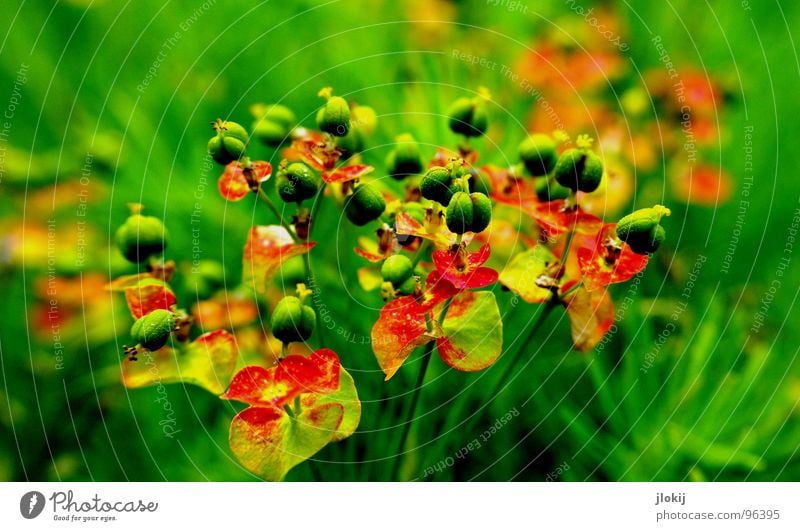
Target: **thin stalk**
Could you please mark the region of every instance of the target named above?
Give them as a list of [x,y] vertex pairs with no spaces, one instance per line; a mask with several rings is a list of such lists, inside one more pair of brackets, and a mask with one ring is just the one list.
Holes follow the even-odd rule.
[[296,243],[300,243],[299,239],[291,226],[284,218],[275,205],[262,188],[259,187],[258,196],[267,206],[276,217],[281,225],[286,229],[289,234]]
[[416,267],[416,266],[422,258],[427,250],[430,246],[430,240],[426,239],[420,244],[420,246],[417,251],[412,260],[412,267]]
[[[525,351],[524,347],[533,339],[551,312],[558,305],[558,299],[551,298],[540,312],[536,320],[530,328],[526,336],[520,343],[518,347],[490,394],[484,395],[482,387],[476,386],[474,388],[480,390],[482,395],[489,397],[483,407],[488,407],[492,400],[501,393],[514,370],[517,369]],[[471,396],[475,391],[471,393],[465,393],[446,417],[451,421],[442,430],[443,434],[453,429],[463,416],[469,405]],[[472,430],[475,422],[479,419],[480,415],[476,412],[466,423],[462,428],[465,433]],[[437,454],[441,445],[437,445]]]
[[[403,430],[398,447],[397,455],[394,461],[391,472],[390,477],[392,481],[396,482],[403,456],[403,452],[415,418],[414,417],[421,393],[422,388],[433,351],[434,341],[431,341],[426,344],[414,391],[412,395],[411,400],[406,416],[406,421],[403,426]],[[439,325],[443,324],[452,299],[451,297],[445,303],[439,317]]]

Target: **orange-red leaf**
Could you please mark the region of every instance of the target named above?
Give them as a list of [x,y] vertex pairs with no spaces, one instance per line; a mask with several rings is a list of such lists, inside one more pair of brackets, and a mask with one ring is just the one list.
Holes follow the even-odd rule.
[[268,407],[272,406],[279,409],[300,394],[305,393],[325,394],[334,392],[339,387],[340,367],[338,357],[331,349],[320,349],[308,357],[292,355],[280,360],[277,366],[268,369],[258,366],[249,366],[242,369],[235,375],[224,398],[247,403],[252,406]]
[[485,287],[497,281],[499,275],[495,270],[481,266],[488,260],[491,251],[489,245],[485,244],[477,252],[469,253],[462,246],[455,249],[439,250],[433,252],[432,257],[436,270],[441,278],[449,282],[457,289],[473,289]]
[[330,442],[336,436],[344,415],[344,409],[341,404],[327,403],[311,409],[305,409],[295,417],[291,417],[284,411],[271,408],[251,407],[242,411],[232,420],[229,435],[229,442],[233,453],[247,470],[269,481],[281,481],[291,469],[314,455]]
[[586,289],[590,291],[615,283],[627,281],[645,268],[648,262],[648,256],[635,254],[630,247],[617,239],[614,231],[615,223],[604,226],[595,239],[592,247],[581,247],[577,249],[577,256]]
[[[238,201],[245,197],[250,190],[250,185],[246,179],[243,167],[237,160],[226,165],[225,169],[218,182],[218,188],[222,196],[229,201]],[[254,161],[251,169],[254,180],[259,183],[267,181],[271,177],[272,171],[272,167],[270,163],[265,161]]]
[[124,288],[126,301],[131,312],[134,318],[137,319],[155,310],[160,309],[170,310],[177,302],[176,297],[169,285],[162,281],[151,277],[147,278],[143,278],[131,286]]
[[[590,350],[601,341],[603,337],[613,324],[614,315],[612,302],[606,290],[587,291],[582,285],[566,296],[564,302],[570,322],[573,342],[575,349],[582,352]],[[565,290],[569,288],[565,284]]]
[[[419,237],[425,239],[431,240],[435,247],[441,249],[448,248],[456,242],[458,238],[456,234],[451,232],[447,227],[442,216],[440,216],[436,219],[426,221],[425,225],[421,224],[406,212],[400,212],[396,214],[395,225],[395,231],[398,237],[405,235]],[[467,244],[473,239],[473,234],[465,234],[462,239],[463,243]]]
[[236,363],[237,353],[236,343],[233,335],[224,330],[217,330],[201,336],[191,343],[176,349],[164,347],[155,352],[143,354],[136,362],[126,358],[122,363],[123,384],[127,387],[132,388],[171,383],[188,383],[200,386],[215,394],[220,394],[228,385]]
[[578,234],[596,234],[602,227],[603,223],[601,219],[580,209],[580,207],[567,208],[564,200],[556,200],[538,204],[531,213],[536,222],[552,236],[556,236],[572,229]]
[[283,151],[284,156],[290,160],[301,160],[313,168],[318,171],[325,171],[332,170],[341,155],[340,151],[334,147],[330,146],[323,142],[313,139],[299,139],[293,141],[290,147]]
[[392,300],[381,309],[379,317],[372,329],[371,336],[373,347],[378,363],[386,375],[386,380],[390,379],[397,371],[414,349],[431,341],[441,334],[434,328],[430,333],[427,329],[425,315],[430,310],[419,303],[413,296],[405,296]]
[[490,183],[492,198],[498,202],[515,207],[525,212],[531,212],[539,203],[532,179],[526,179],[521,176],[514,176],[510,170],[493,165],[485,165],[481,169],[488,177]]
[[361,164],[354,164],[334,169],[331,171],[326,171],[322,173],[322,178],[325,182],[330,183],[345,182],[354,180],[368,174],[374,170],[373,166]]
[[308,242],[300,244],[295,244],[291,236],[284,227],[275,225],[268,226],[256,226],[251,228],[244,249],[243,260],[244,264],[243,283],[252,285],[259,293],[264,291],[266,281],[270,280],[278,270],[283,262],[293,257],[301,255],[307,252],[314,246],[316,242]]

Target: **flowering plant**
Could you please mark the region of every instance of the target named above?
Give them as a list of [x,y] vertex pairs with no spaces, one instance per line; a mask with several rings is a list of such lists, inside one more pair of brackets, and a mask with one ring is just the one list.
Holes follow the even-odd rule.
[[[250,131],[231,120],[216,120],[208,154],[223,167],[218,183],[220,195],[233,203],[251,197],[270,210],[276,222],[250,228],[242,254],[242,286],[227,291],[219,280],[225,273],[219,264],[208,263],[195,274],[197,300],[191,309],[182,307],[170,285],[176,265],[163,257],[170,235],[159,219],[142,215],[142,206],[132,206],[132,216],[117,230],[116,243],[127,260],[145,265],[145,272],[116,279],[107,287],[123,293],[134,322],[122,367],[124,384],[131,388],[179,381],[197,385],[225,400],[247,404],[230,420],[230,450],[247,470],[267,480],[278,480],[330,443],[344,440],[356,431],[362,411],[355,382],[344,366],[348,360],[326,347],[316,324],[320,311],[310,257],[318,243],[313,238],[320,203],[331,202],[354,227],[372,227],[374,237],[360,237],[352,247],[363,264],[356,277],[365,289],[378,292],[384,302],[371,327],[371,342],[376,361],[387,381],[397,373],[414,350],[424,347],[418,382],[422,383],[434,349],[448,366],[460,371],[480,371],[494,364],[503,353],[503,318],[493,288],[506,288],[531,305],[544,305],[540,320],[558,306],[568,315],[575,350],[591,351],[612,325],[613,308],[607,285],[626,281],[643,270],[666,236],[660,222],[670,211],[661,205],[637,210],[613,223],[583,209],[583,198],[599,189],[608,178],[603,158],[585,134],[572,141],[565,133],[528,135],[519,146],[519,161],[510,167],[478,164],[479,152],[470,142],[488,130],[491,98],[483,89],[474,97],[456,99],[447,115],[448,126],[464,140],[452,151],[443,146],[426,162],[421,145],[409,134],[398,135],[382,169],[363,162],[362,151],[377,127],[374,110],[350,103],[327,88],[319,92],[324,101],[316,113],[317,131],[298,126],[293,111],[281,105],[254,105],[255,123]],[[247,146],[256,140],[275,149],[280,158],[275,164],[250,159]],[[255,343],[278,345],[255,359],[242,359],[237,344],[251,340],[255,329]],[[408,419],[398,443],[401,451],[408,435],[420,389],[418,384],[410,399]],[[504,267],[490,266],[493,248],[510,249]],[[269,331],[254,325],[262,306],[269,312]],[[512,367],[526,354],[524,340],[514,353]],[[265,188],[272,182],[284,208],[279,207]],[[280,274],[285,290],[275,293],[272,280]],[[524,221],[514,225],[508,221],[512,212]],[[513,242],[525,242],[524,249],[514,250]]]

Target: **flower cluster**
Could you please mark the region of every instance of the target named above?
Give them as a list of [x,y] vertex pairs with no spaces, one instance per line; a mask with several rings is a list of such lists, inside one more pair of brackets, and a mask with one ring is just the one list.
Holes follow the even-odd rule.
[[[425,346],[425,357],[435,350],[447,365],[461,371],[480,371],[492,365],[503,351],[503,322],[494,289],[497,282],[528,303],[564,308],[569,318],[575,349],[586,352],[599,342],[610,326],[613,312],[607,286],[630,279],[647,265],[648,257],[666,240],[661,221],[670,211],[661,205],[637,210],[613,223],[583,209],[582,198],[602,187],[609,176],[602,154],[593,149],[592,139],[582,134],[572,141],[565,135],[531,134],[520,143],[518,161],[509,167],[478,163],[479,154],[471,142],[490,128],[491,96],[483,89],[476,97],[456,99],[446,115],[449,128],[463,139],[454,151],[442,147],[426,161],[422,146],[408,133],[398,135],[380,173],[361,156],[375,129],[376,113],[367,106],[357,106],[325,89],[319,92],[324,101],[316,113],[317,131],[298,126],[293,111],[280,105],[255,105],[252,132],[232,121],[217,120],[207,150],[224,168],[218,182],[220,194],[229,201],[241,201],[250,194],[273,212],[277,224],[251,227],[243,252],[242,291],[270,306],[269,336],[259,340],[278,342],[280,351],[275,357],[243,361],[237,354],[237,344],[247,341],[240,328],[255,319],[257,312],[240,299],[238,308],[221,310],[219,293],[219,268],[209,265],[196,277],[198,304],[190,312],[180,309],[170,283],[173,264],[158,258],[165,250],[169,235],[161,222],[136,210],[117,232],[117,243],[126,259],[147,265],[147,272],[115,280],[109,287],[123,292],[135,321],[131,333],[135,346],[127,347],[123,370],[126,386],[135,387],[154,383],[152,373],[135,360],[143,354],[159,367],[160,381],[182,381],[199,385],[222,398],[247,404],[230,422],[230,449],[246,469],[266,479],[277,480],[328,444],[351,436],[358,424],[361,409],[355,384],[334,352],[323,345],[311,352],[291,352],[289,347],[313,342],[317,320],[309,255],[315,247],[316,205],[330,200],[353,226],[370,228],[374,237],[360,236],[353,251],[365,261],[357,276],[365,290],[378,292],[385,302],[371,329],[372,350],[387,380],[393,377],[416,348]],[[274,175],[271,162],[250,160],[247,146],[255,140],[279,151],[273,197],[264,188]],[[284,278],[284,292],[276,293],[269,289],[278,271]],[[238,324],[224,322],[220,314],[242,316]],[[192,340],[195,323],[207,331]],[[281,210],[272,200],[276,195],[284,204]],[[502,258],[491,262],[496,249]]]

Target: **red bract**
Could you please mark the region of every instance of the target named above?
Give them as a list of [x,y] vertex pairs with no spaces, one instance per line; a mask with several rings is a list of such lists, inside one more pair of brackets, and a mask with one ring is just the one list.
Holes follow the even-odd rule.
[[271,225],[269,226],[254,226],[249,232],[243,255],[244,266],[243,279],[244,284],[252,284],[258,292],[263,292],[267,280],[271,279],[284,261],[307,252],[317,244],[313,241],[300,244],[295,243],[288,231],[283,226]]
[[[218,182],[218,187],[221,194],[224,198],[230,201],[238,201],[245,197],[251,190],[251,185],[246,178],[244,170],[242,166],[237,160],[228,164],[225,169]],[[252,163],[251,172],[254,184],[265,182],[271,177],[272,171],[272,167],[270,163],[265,161],[257,161]]]
[[127,303],[133,317],[137,319],[155,310],[160,309],[170,310],[177,302],[175,294],[166,282],[152,277],[148,272],[143,274],[123,276],[109,283],[105,288],[114,291],[120,291],[124,292]]
[[430,308],[421,304],[412,296],[404,296],[391,301],[383,307],[371,333],[373,348],[380,366],[386,375],[386,380],[390,379],[397,371],[406,359],[416,348],[425,344],[441,335],[441,331],[434,327],[428,330],[425,314],[429,312]]
[[520,176],[514,176],[509,168],[503,168],[493,165],[485,165],[481,169],[488,177],[490,183],[491,193],[491,197],[498,202],[512,206],[526,212],[531,212],[539,203],[538,197],[530,179],[525,179]]
[[388,226],[384,226],[376,230],[377,241],[366,237],[359,237],[358,240],[360,247],[353,248],[355,253],[371,262],[376,263],[381,262],[398,251],[400,246],[395,237],[393,232]]
[[435,271],[439,278],[449,282],[458,290],[483,288],[497,281],[498,274],[495,270],[482,266],[489,258],[491,250],[489,245],[483,245],[477,252],[471,253],[467,252],[465,247],[460,246],[446,250],[433,251],[432,255]]
[[258,366],[248,366],[239,371],[232,380],[229,389],[224,395],[226,399],[244,402],[252,406],[272,407],[281,410],[284,405],[288,404],[301,393],[330,393],[336,390],[339,384],[340,364],[337,356],[331,349],[320,349],[308,357],[292,355],[280,360],[277,366],[268,369]]
[[224,330],[217,330],[203,335],[188,345],[183,345],[177,349],[167,346],[155,352],[147,352],[141,355],[145,358],[134,362],[129,359],[123,360],[122,371],[123,382],[126,387],[133,388],[170,383],[190,383],[204,388],[215,394],[220,394],[226,388],[235,367],[237,355],[236,343],[233,335]]
[[326,183],[346,182],[354,180],[368,174],[374,170],[373,166],[361,164],[354,164],[334,169],[331,171],[323,171],[322,178]]
[[[433,243],[436,248],[448,248],[457,241],[458,236],[448,229],[441,214],[432,220],[426,220],[424,225],[420,223],[406,212],[400,212],[396,214],[395,225],[395,233],[399,236],[413,236],[429,240]],[[464,234],[462,242],[469,243],[474,236],[471,234]]]
[[336,163],[341,155],[341,152],[333,146],[321,141],[314,139],[299,139],[292,142],[291,146],[283,152],[284,157],[290,160],[301,160],[313,168],[318,171],[330,171],[335,167]]
[[452,292],[448,293],[428,294],[427,300],[421,303],[411,296],[402,297],[387,303],[381,311],[378,320],[373,327],[371,337],[377,360],[388,381],[396,373],[414,349],[435,340],[440,355],[449,366],[464,371],[477,371],[489,366],[496,360],[500,353],[502,344],[502,322],[494,295],[489,292],[465,292],[457,293],[452,300],[443,324],[439,324],[434,316],[441,312],[443,301],[440,296],[454,296]]
[[[587,291],[582,285],[562,298],[570,321],[572,338],[575,349],[582,352],[589,351],[600,342],[605,334],[613,324],[614,315],[612,302],[606,290]],[[574,281],[564,284],[564,293],[575,285]]]
[[269,369],[253,366],[245,367],[234,378],[223,398],[245,402],[249,406],[234,417],[230,425],[229,442],[233,452],[246,469],[268,480],[281,480],[290,469],[312,456],[330,442],[340,440],[352,434],[359,423],[361,408],[352,378],[340,365],[338,356],[330,349],[320,349],[308,357],[293,355],[285,358],[275,367]]
[[579,206],[568,207],[563,199],[537,204],[531,214],[538,224],[552,236],[556,236],[572,230],[580,234],[596,234],[602,227],[603,223],[601,219],[591,214],[584,212]]
[[628,245],[623,243],[616,237],[615,224],[608,224],[600,231],[590,247],[579,247],[576,252],[585,287],[589,291],[615,283],[627,281],[645,268],[648,262],[648,255],[639,255],[633,252]]

